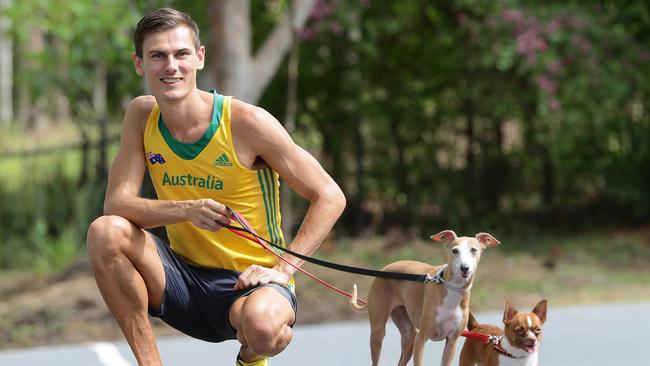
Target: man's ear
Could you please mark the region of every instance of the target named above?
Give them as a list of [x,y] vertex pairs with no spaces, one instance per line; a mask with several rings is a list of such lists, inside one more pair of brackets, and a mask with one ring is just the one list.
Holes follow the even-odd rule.
[[137,55],[134,51],[132,54],[132,60],[133,60],[136,73],[140,76],[144,76],[144,71],[142,63],[143,63],[142,59],[139,57]]
[[197,51],[197,56],[199,60],[197,67],[198,70],[202,70],[204,68],[205,64],[205,47],[201,45]]

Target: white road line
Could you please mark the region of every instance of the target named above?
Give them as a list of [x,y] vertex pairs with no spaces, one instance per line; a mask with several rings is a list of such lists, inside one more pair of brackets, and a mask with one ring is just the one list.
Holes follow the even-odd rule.
[[101,364],[107,366],[132,366],[121,354],[118,349],[114,344],[106,342],[91,343],[91,347],[95,353],[96,353]]

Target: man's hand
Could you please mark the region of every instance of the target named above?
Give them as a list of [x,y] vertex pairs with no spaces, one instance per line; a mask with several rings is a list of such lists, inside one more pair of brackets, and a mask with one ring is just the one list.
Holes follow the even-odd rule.
[[226,206],[211,199],[201,199],[193,201],[188,201],[189,205],[186,209],[188,220],[198,227],[205,230],[216,231],[222,228],[222,225],[229,224],[231,221]]
[[291,277],[290,275],[272,268],[269,268],[257,265],[252,265],[241,273],[234,288],[237,290],[242,290],[270,283],[275,283],[286,287]]

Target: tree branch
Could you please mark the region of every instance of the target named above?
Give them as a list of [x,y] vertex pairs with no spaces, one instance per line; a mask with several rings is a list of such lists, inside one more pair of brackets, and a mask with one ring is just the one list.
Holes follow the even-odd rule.
[[[252,103],[256,103],[268,84],[276,73],[278,67],[291,48],[292,44],[293,34],[292,28],[290,24],[290,17],[291,11],[289,11],[266,39],[254,57],[250,70],[250,75],[254,75],[249,81],[245,94],[240,97],[246,101]],[[306,22],[317,0],[301,0],[296,2],[293,12],[295,15],[293,22],[293,28],[300,30]]]

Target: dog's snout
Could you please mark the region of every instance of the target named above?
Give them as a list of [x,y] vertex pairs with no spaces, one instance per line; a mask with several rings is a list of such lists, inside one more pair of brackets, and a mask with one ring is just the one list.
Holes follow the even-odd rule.
[[461,271],[464,272],[468,272],[470,268],[468,265],[464,264],[463,263],[460,267]]

